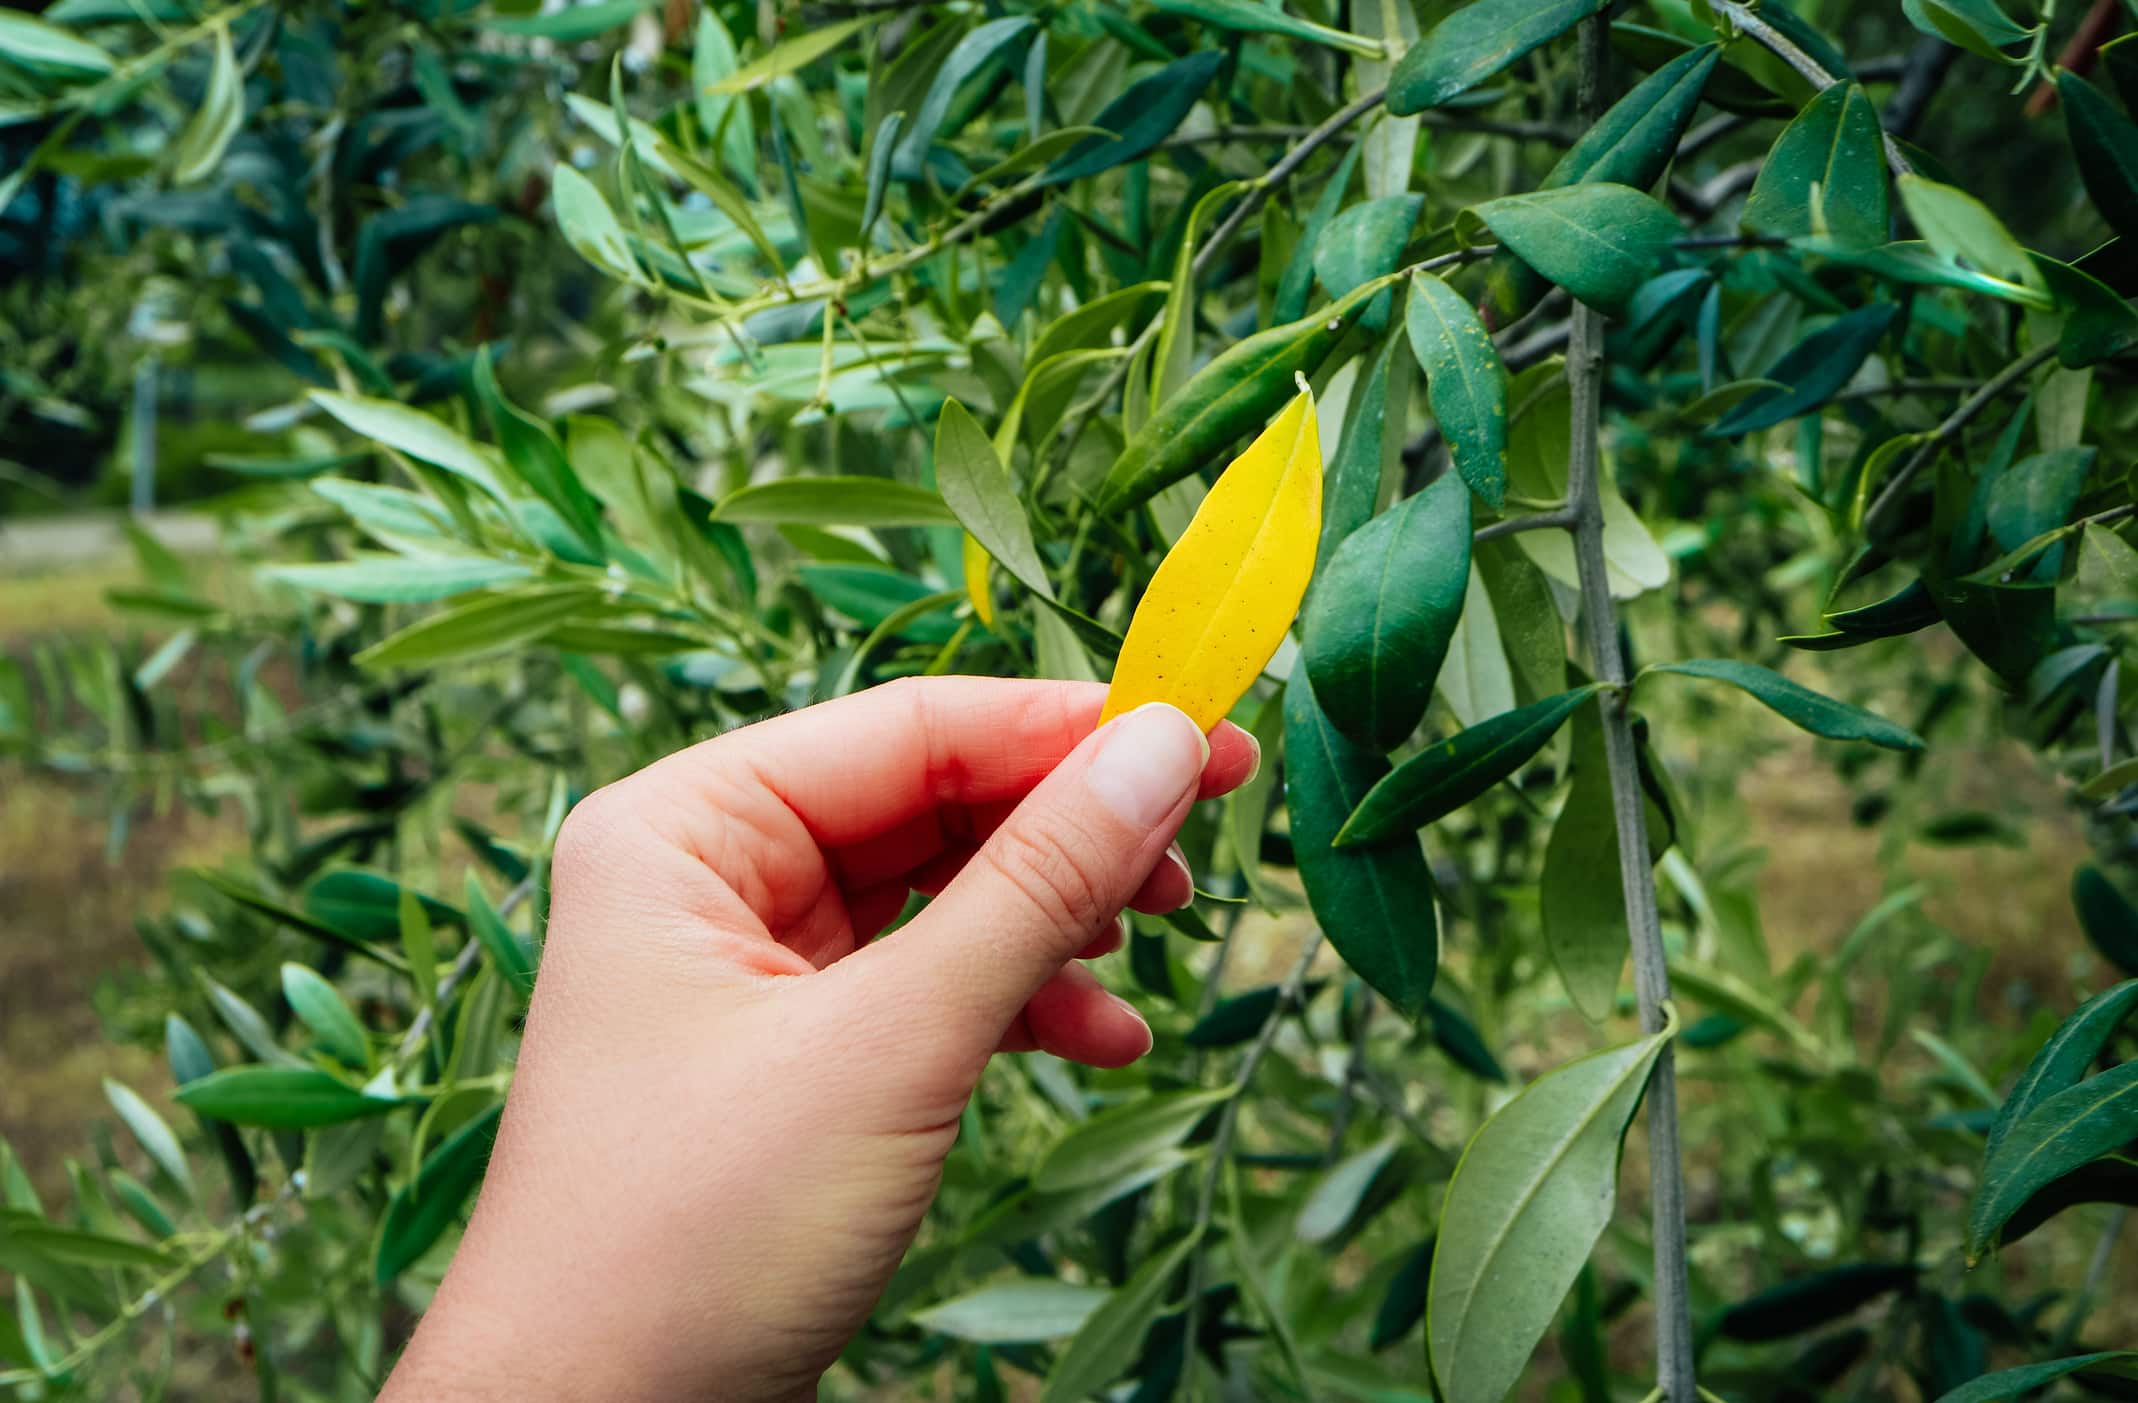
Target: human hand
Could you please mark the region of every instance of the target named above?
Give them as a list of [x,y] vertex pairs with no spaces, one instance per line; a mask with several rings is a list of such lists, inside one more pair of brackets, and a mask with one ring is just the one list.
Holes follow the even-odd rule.
[[[1253,739],[1225,722],[1206,738],[1175,708],[1146,706],[1092,732],[1105,690],[1096,684],[943,678],[902,682],[748,727],[671,756],[583,800],[558,835],[547,943],[497,1148],[470,1227],[435,1302],[381,1397],[387,1399],[714,1398],[747,1402],[805,1398],[873,1306],[930,1204],[963,1110],[992,1052],[1039,1049],[1103,1067],[1129,1063],[1150,1048],[1148,1026],[1078,963],[1119,947],[1123,907],[1162,913],[1190,899],[1192,879],[1170,842],[1192,802],[1244,783],[1259,761]],[[896,934],[871,944],[915,890],[940,894]]]

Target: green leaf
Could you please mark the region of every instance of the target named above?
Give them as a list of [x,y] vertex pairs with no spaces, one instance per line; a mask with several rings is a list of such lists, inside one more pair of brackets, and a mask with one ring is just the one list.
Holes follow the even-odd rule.
[[214,58],[210,76],[199,103],[174,146],[173,183],[186,186],[212,174],[243,124],[245,113],[244,85],[227,25],[217,24],[214,30]]
[[1430,404],[1458,475],[1495,511],[1503,506],[1506,488],[1507,376],[1492,339],[1472,305],[1441,279],[1424,272],[1413,274],[1406,316],[1408,340],[1417,362],[1427,375]]
[[1376,1312],[1368,1347],[1377,1352],[1400,1340],[1419,1324],[1425,1313],[1435,1241],[1430,1236],[1408,1252],[1392,1279]]
[[2072,899],[2084,933],[2100,954],[2126,976],[2138,976],[2138,912],[2118,887],[2098,868],[2089,864],[2078,869],[2073,877]]
[[[1365,200],[1345,208],[1331,219],[1316,240],[1312,257],[1316,275],[1329,295],[1340,299],[1368,281],[1382,278],[1396,270],[1424,204],[1423,195],[1410,194]],[[1383,292],[1363,314],[1360,323],[1370,331],[1385,327],[1393,292]]]
[[358,665],[372,669],[434,666],[449,662],[460,662],[513,649],[537,639],[551,627],[600,603],[600,590],[582,585],[532,586],[498,594],[488,594],[441,611],[395,633],[355,655]]
[[1074,1284],[1046,1278],[1010,1278],[912,1314],[909,1322],[925,1329],[973,1343],[1003,1344],[1045,1341],[1074,1336],[1112,1294],[1102,1288]]
[[0,10],[0,57],[35,72],[65,79],[94,79],[113,73],[115,62],[103,49],[75,34],[29,14],[14,10]]
[[1179,126],[1225,60],[1222,50],[1209,49],[1197,51],[1136,82],[1099,113],[1092,123],[1114,135],[1082,141],[1046,168],[1043,183],[1051,185],[1088,177],[1134,160],[1148,153]]
[[405,968],[401,957],[366,940],[357,938],[327,922],[283,904],[252,887],[229,876],[209,869],[195,868],[189,872],[198,881],[234,904],[312,937],[396,969]]
[[1602,0],[1474,0],[1446,17],[1403,54],[1391,74],[1386,105],[1393,115],[1404,116],[1440,105],[1483,82],[1603,8]]
[[2042,279],[2030,256],[1992,212],[1975,197],[1959,189],[1909,174],[1900,177],[1898,184],[1904,207],[1925,241],[1936,254],[2009,283],[2039,290]]
[[31,1211],[9,1208],[0,1210],[0,1268],[18,1272],[17,1254],[30,1254],[49,1262],[95,1268],[169,1267],[172,1256],[163,1249],[124,1238],[53,1224]]
[[[1337,449],[1325,472],[1321,532],[1316,555],[1317,576],[1334,559],[1343,541],[1373,517],[1391,456],[1400,460],[1408,386],[1400,360],[1400,338],[1387,338],[1372,360],[1363,365],[1345,413]],[[1400,407],[1393,417],[1388,412],[1391,401]]]
[[2138,239],[2138,125],[2118,110],[2087,81],[2067,71],[2059,71],[2056,80],[2068,134],[2083,182],[2097,209],[2112,228],[2127,239]]
[[[2138,979],[2130,979],[2094,997],[2064,1020],[2032,1057],[1999,1108],[1985,1138],[1984,1161],[1995,1158],[2013,1127],[2045,1100],[2078,1084],[2110,1039],[2138,1005]],[[2096,868],[2082,867],[2074,877],[2074,896],[2084,920],[2087,902],[2081,892],[2090,878],[2106,883]],[[2127,916],[2134,913],[2111,888],[2107,894],[2120,905]]]
[[1899,314],[1898,304],[1879,302],[1843,316],[1796,344],[1765,375],[1780,385],[1751,394],[1705,432],[1712,437],[1732,437],[1768,427],[1820,409],[1847,385],[1871,354]]
[[556,510],[594,565],[606,560],[602,541],[600,505],[584,486],[566,458],[563,447],[548,424],[520,410],[503,397],[493,370],[487,345],[476,353],[471,379],[473,397],[490,420],[508,467],[536,496]]
[[1399,1138],[1391,1134],[1372,1146],[1332,1165],[1307,1197],[1294,1224],[1294,1235],[1303,1242],[1320,1243],[1334,1239],[1351,1221],[1365,1195],[1400,1146]]
[[805,27],[793,37],[783,41],[755,60],[711,85],[710,92],[720,95],[742,94],[768,85],[784,75],[799,71],[836,50],[871,22],[872,17],[865,15],[818,26]]
[[1152,0],[1157,11],[1185,15],[1217,28],[1243,33],[1269,33],[1316,43],[1371,58],[1382,53],[1380,42],[1319,24],[1284,12],[1281,8],[1248,0]]
[[470,929],[492,964],[517,994],[522,1004],[532,995],[536,975],[534,963],[521,939],[510,930],[503,918],[489,901],[476,874],[472,870],[467,874],[465,890]]
[[1543,749],[1575,709],[1602,689],[1600,684],[1590,684],[1490,718],[1412,756],[1372,787],[1347,819],[1337,837],[1339,848],[1367,844],[1412,832],[1459,809],[1511,775]]
[[1168,1288],[1200,1245],[1201,1231],[1192,1231],[1143,1261],[1123,1285],[1114,1291],[1087,1318],[1056,1359],[1040,1395],[1041,1403],[1078,1403],[1122,1375],[1137,1358],[1145,1335],[1167,1300]]
[[1986,1156],[1967,1222],[1966,1256],[1971,1266],[1995,1245],[1999,1228],[2036,1192],[2066,1174],[2138,1138],[2138,1060],[2118,1066],[2039,1101],[2007,1131],[1994,1154]]
[[1295,375],[1311,375],[1340,341],[1350,322],[1381,289],[1371,282],[1309,317],[1246,337],[1216,357],[1167,400],[1121,451],[1095,495],[1094,510],[1107,517],[1129,511],[1205,466],[1242,435],[1263,429],[1275,412],[1297,395]]
[[2030,256],[2059,307],[2067,314],[2058,342],[2058,361],[2067,368],[2082,369],[2121,354],[2138,344],[2138,309],[2092,274],[2030,250]]
[[890,176],[891,160],[904,120],[903,112],[892,112],[882,120],[870,144],[866,168],[866,193],[861,219],[859,239],[866,246],[882,210]]
[[1271,320],[1277,324],[1297,322],[1305,313],[1314,277],[1313,259],[1323,232],[1338,213],[1363,150],[1363,143],[1353,143],[1323,186],[1299,233],[1298,241],[1280,276],[1272,301]]
[[1181,1144],[1206,1115],[1234,1095],[1233,1087],[1160,1093],[1110,1109],[1074,1127],[1044,1155],[1032,1173],[1032,1185],[1042,1192],[1055,1193],[1091,1185],[1124,1175]]
[[154,1163],[191,1197],[195,1191],[188,1164],[179,1141],[165,1120],[141,1097],[126,1085],[106,1077],[102,1083],[105,1096],[128,1130]]
[[1490,1118],[1471,1140],[1446,1191],[1431,1276],[1427,1322],[1431,1364],[1449,1403],[1497,1403],[1515,1386],[1537,1341],[1541,1339],[1612,1215],[1621,1140],[1668,1033],[1575,1060],[1541,1077]]
[[1332,844],[1348,815],[1389,769],[1383,754],[1348,741],[1323,712],[1311,687],[1298,677],[1285,690],[1285,791],[1296,863],[1317,923],[1345,962],[1404,1015],[1416,1021],[1425,1015],[1438,964],[1438,938],[1432,876],[1415,842],[1341,851]]
[[354,432],[413,458],[469,480],[497,501],[505,501],[492,465],[476,445],[437,419],[395,402],[320,390],[311,392],[311,400]]
[[1051,596],[1053,591],[1032,535],[1030,521],[1005,468],[985,432],[956,399],[946,400],[936,428],[935,462],[937,486],[944,502],[989,555],[1017,580],[1038,594]]
[[1726,1309],[1715,1325],[1722,1337],[1744,1341],[1770,1341],[1800,1334],[1847,1315],[1886,1292],[1908,1289],[1918,1277],[1918,1269],[1911,1263],[1852,1263],[1812,1272],[1770,1288]]
[[2028,40],[2035,32],[2015,24],[1993,0],[1904,0],[1903,12],[1910,24],[1920,31],[1997,62],[2017,63],[2002,47]]
[[1283,985],[1269,984],[1257,989],[1222,999],[1190,1027],[1182,1040],[1189,1047],[1208,1048],[1237,1046],[1254,1038],[1266,1024],[1282,998]]
[[1710,42],[1684,52],[1652,72],[1613,105],[1563,155],[1541,183],[1544,189],[1586,182],[1608,182],[1645,190],[1653,185],[1669,164],[1720,57],[1721,45]]
[[1638,189],[1609,183],[1586,183],[1557,189],[1505,196],[1479,204],[1467,212],[1482,221],[1509,250],[1540,275],[1601,310],[1617,313],[1655,270],[1681,231],[1677,219],[1667,208]]
[[374,1258],[374,1280],[384,1287],[422,1256],[459,1214],[460,1207],[483,1177],[496,1137],[504,1106],[500,1102],[460,1126],[426,1157],[413,1180],[394,1191],[382,1218]]
[[972,79],[1035,26],[1031,16],[1010,16],[983,22],[962,36],[936,71],[910,125],[899,135],[895,128],[888,138],[879,133],[879,143],[889,140],[896,147],[890,170],[901,181],[921,178],[930,150],[959,91]]
[[1923,749],[1923,741],[1909,731],[1872,714],[1810,690],[1766,668],[1730,659],[1698,659],[1652,665],[1643,671],[1672,673],[1725,682],[1740,688],[1800,728],[1831,739],[1864,742],[1894,750],[1906,751]]
[[2032,1394],[2043,1386],[2065,1377],[2102,1365],[2138,1360],[2138,1351],[2110,1350],[2010,1368],[1983,1375],[1941,1395],[1935,1403],[1996,1403]]
[[653,5],[653,0],[598,0],[590,4],[575,4],[547,13],[487,18],[482,22],[484,27],[494,32],[525,38],[547,39],[560,44],[577,44],[600,36],[624,24]]
[[597,187],[570,165],[560,162],[552,168],[551,208],[563,240],[591,264],[630,283],[652,285],[633,252],[629,238]]
[[830,608],[857,621],[865,629],[883,629],[889,624],[893,631],[923,642],[946,642],[956,630],[949,611],[965,595],[963,591],[937,592],[916,578],[876,566],[805,565],[797,571],[809,592]]
[[699,10],[693,50],[691,77],[698,123],[708,138],[718,137],[722,161],[738,180],[750,181],[755,179],[757,144],[754,123],[748,99],[714,90],[718,84],[738,69],[738,55],[732,39],[713,6]]
[[938,493],[887,478],[853,476],[779,478],[739,488],[720,500],[711,515],[715,522],[838,525],[872,527],[958,525],[956,514]]
[[294,1015],[313,1033],[324,1050],[346,1066],[362,1070],[369,1064],[370,1054],[364,1028],[333,986],[310,967],[287,961],[281,966],[281,987]]
[[1302,629],[1304,666],[1323,714],[1354,742],[1379,750],[1392,750],[1414,730],[1426,711],[1467,591],[1470,569],[1471,520],[1469,490],[1461,478],[1449,473],[1351,534],[1325,566],[1306,606]]
[[1119,1176],[1058,1193],[1043,1193],[1029,1185],[995,1203],[973,1221],[959,1242],[967,1248],[1010,1247],[1064,1229],[1082,1229],[1102,1208],[1144,1188],[1195,1161],[1194,1155],[1174,1148]]
[[1600,721],[1593,713],[1576,717],[1571,750],[1572,784],[1546,844],[1539,890],[1541,919],[1546,948],[1574,1007],[1592,1022],[1603,1022],[1613,1013],[1629,946],[1616,819]]
[[528,566],[508,560],[473,557],[434,557],[360,556],[352,560],[328,564],[276,566],[263,572],[263,578],[302,590],[365,603],[429,602],[466,592],[524,580],[535,572]]
[[397,1099],[372,1096],[317,1068],[303,1065],[251,1065],[220,1070],[177,1089],[174,1098],[199,1114],[235,1124],[287,1129],[318,1127],[386,1114],[401,1104]]
[[1859,84],[1837,83],[1821,91],[1784,130],[1762,165],[1744,208],[1742,223],[1749,230],[1783,239],[1822,234],[1841,247],[1869,247],[1887,242],[1889,214],[1882,130],[1873,104]]

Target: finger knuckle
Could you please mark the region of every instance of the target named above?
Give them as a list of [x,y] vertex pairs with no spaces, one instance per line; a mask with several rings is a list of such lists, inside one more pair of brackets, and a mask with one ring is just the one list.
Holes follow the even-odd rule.
[[619,784],[610,784],[585,795],[570,810],[559,828],[552,852],[553,880],[562,885],[599,872],[612,853],[630,803]]
[[1090,929],[1106,914],[1106,884],[1097,864],[1061,821],[1040,820],[1004,825],[984,851],[998,875],[1053,926],[1064,931]]

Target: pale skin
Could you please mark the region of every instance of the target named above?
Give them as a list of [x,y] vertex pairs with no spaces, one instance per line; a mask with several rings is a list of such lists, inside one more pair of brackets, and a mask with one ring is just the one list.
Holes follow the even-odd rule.
[[[1146,706],[1093,731],[1105,690],[1096,684],[943,677],[897,683],[740,730],[669,757],[581,802],[557,839],[547,943],[496,1151],[467,1234],[436,1299],[381,1395],[383,1400],[714,1399],[753,1403],[814,1399],[818,1379],[864,1321],[927,1211],[963,1110],[992,1054],[1039,1049],[1096,1066],[1123,1066],[1150,1049],[1148,1026],[1081,963],[1119,947],[1123,909],[1163,913],[1187,902],[1193,882],[1171,841],[1192,803],[1238,787],[1260,761],[1252,738],[1225,722],[1207,736],[1173,707]],[[872,944],[917,889],[935,898],[904,927]]]

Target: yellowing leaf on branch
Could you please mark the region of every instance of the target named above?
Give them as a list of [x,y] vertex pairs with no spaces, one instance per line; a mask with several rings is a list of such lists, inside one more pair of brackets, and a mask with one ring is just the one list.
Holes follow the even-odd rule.
[[1174,546],[1162,560],[1132,619],[1100,719],[1101,723],[1147,702],[1165,702],[1182,709],[1207,731],[1223,718],[1273,655],[1296,613],[1311,576],[1320,526],[1322,462],[1312,394],[1303,390],[1221,475]]

